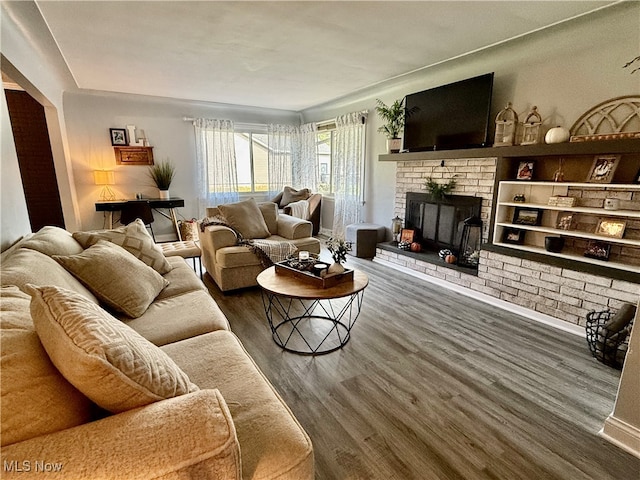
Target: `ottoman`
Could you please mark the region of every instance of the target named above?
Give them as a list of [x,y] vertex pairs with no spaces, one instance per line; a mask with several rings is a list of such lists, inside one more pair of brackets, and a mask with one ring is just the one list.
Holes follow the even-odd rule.
[[377,243],[384,241],[385,237],[385,227],[379,225],[367,223],[350,224],[346,228],[345,241],[352,243],[352,249],[348,254],[361,258],[374,258]]

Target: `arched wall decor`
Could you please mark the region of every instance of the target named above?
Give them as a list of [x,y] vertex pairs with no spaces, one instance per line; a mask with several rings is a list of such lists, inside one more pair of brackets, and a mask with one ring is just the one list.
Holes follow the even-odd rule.
[[574,124],[571,129],[571,142],[579,141],[604,140],[630,138],[640,138],[640,96],[624,96],[608,100],[594,107],[582,115]]

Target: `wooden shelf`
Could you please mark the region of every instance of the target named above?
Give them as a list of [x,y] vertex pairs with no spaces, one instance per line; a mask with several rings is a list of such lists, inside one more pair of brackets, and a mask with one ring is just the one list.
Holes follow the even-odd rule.
[[576,230],[564,230],[551,227],[524,225],[510,223],[506,222],[497,222],[496,226],[515,229],[539,232],[547,234],[554,235],[588,239],[633,246],[636,247],[640,247],[640,240],[636,239],[631,239],[611,237],[609,236],[597,235],[593,233]]
[[541,144],[522,146],[491,147],[453,150],[443,150],[389,154],[381,154],[377,157],[379,161],[413,161],[470,158],[503,157],[511,157],[515,158],[548,156],[569,155],[615,154],[636,153],[640,152],[640,139],[623,139],[621,140],[608,140],[584,142],[571,142],[556,144]]
[[128,147],[114,147],[115,156],[117,165],[154,165],[153,151],[153,147]]

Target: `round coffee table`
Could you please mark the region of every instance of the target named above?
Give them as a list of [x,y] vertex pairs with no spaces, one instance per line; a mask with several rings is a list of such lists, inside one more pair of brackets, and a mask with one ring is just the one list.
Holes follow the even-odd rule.
[[326,354],[341,348],[349,341],[351,330],[360,313],[365,289],[368,284],[368,278],[363,272],[355,271],[353,280],[343,282],[328,288],[321,288],[289,275],[277,273],[275,267],[271,267],[258,274],[257,281],[262,289],[265,312],[275,343],[287,351],[309,355]]

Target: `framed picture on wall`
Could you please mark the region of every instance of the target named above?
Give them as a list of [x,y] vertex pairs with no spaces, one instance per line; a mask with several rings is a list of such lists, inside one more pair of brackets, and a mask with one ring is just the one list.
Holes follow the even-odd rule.
[[534,161],[524,161],[519,163],[516,180],[520,180],[529,181],[533,179]]
[[126,129],[110,128],[110,134],[111,142],[112,146],[126,146],[128,145]]
[[599,155],[594,158],[592,166],[586,181],[589,183],[611,183],[616,169],[620,161],[620,155]]

